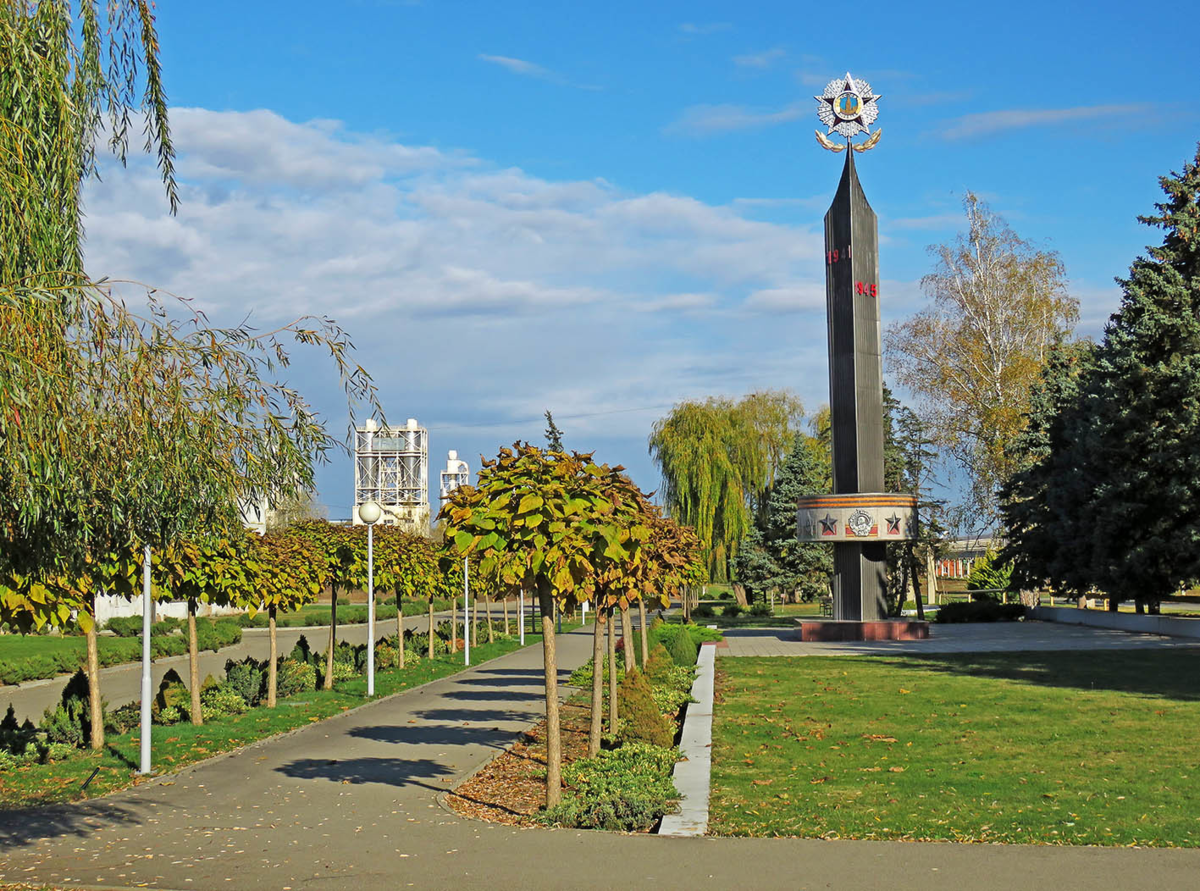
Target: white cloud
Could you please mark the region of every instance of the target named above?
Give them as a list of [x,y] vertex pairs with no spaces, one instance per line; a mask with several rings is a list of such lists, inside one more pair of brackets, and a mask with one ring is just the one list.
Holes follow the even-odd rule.
[[731,131],[762,128],[792,121],[801,117],[804,112],[797,103],[776,111],[766,111],[728,104],[700,104],[685,109],[678,119],[666,127],[664,131],[699,136]]
[[1144,112],[1145,106],[1138,104],[1110,104],[1094,106],[1084,106],[1060,109],[1017,109],[975,113],[962,116],[947,123],[940,131],[940,135],[947,140],[956,140],[979,137],[1003,131],[1038,126],[1059,126],[1072,122],[1101,119],[1111,119],[1123,117],[1136,118]]
[[733,24],[726,22],[714,22],[712,23],[684,23],[680,24],[679,29],[681,32],[690,36],[703,36],[730,30]]
[[737,66],[764,69],[770,67],[774,62],[786,56],[786,52],[782,48],[777,47],[760,52],[735,56],[731,59]]
[[[822,234],[817,213],[809,226],[782,225],[745,216],[755,204],[711,205],[685,195],[629,192],[602,180],[553,181],[492,165],[468,154],[409,145],[389,137],[354,133],[331,121],[296,123],[266,111],[239,113],[180,108],[173,115],[183,202],[178,217],[170,217],[150,158],[131,158],[128,171],[113,167],[87,189],[88,266],[93,274],[141,281],[194,300],[219,323],[238,321],[247,313],[262,327],[308,313],[328,315],[345,324],[359,347],[358,359],[374,374],[389,413],[450,429],[434,438],[434,448],[492,455],[504,439],[541,436],[526,420],[549,408],[566,416],[617,412],[571,423],[567,440],[582,448],[607,443],[605,460],[628,462],[645,488],[655,486],[644,445],[651,422],[678,399],[790,385],[813,406],[825,399]],[[339,428],[343,410],[328,368],[312,359],[291,366],[297,381]],[[342,486],[349,470],[337,463],[333,485]],[[343,505],[347,496],[325,495],[330,504]]]

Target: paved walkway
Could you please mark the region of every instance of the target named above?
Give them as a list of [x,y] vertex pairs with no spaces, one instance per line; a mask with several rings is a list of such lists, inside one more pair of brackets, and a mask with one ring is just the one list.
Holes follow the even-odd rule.
[[[0,715],[11,703],[19,720],[30,719],[36,724],[41,720],[46,709],[57,704],[69,675],[63,675],[55,678],[33,681],[16,685],[0,686]],[[248,628],[243,630],[242,642],[215,652],[203,650],[200,654],[200,676],[202,680],[210,674],[221,678],[228,659],[240,660],[250,655],[265,660],[269,654],[269,631],[264,628]],[[103,698],[111,709],[140,699],[141,663],[132,662],[101,669]],[[286,657],[302,634],[306,636],[311,648],[324,652],[328,643],[328,625],[277,629],[278,652]],[[186,684],[188,680],[188,655],[183,655],[155,659],[152,665],[152,679],[155,690],[168,670],[175,669]],[[338,625],[338,639],[358,645],[366,642],[368,625],[364,624]],[[405,629],[427,630],[428,615],[405,617]],[[395,618],[377,622],[377,638],[395,633]],[[450,611],[434,613],[438,621],[450,618]]]
[[[100,888],[241,889],[365,891],[411,887],[436,889],[715,888],[951,891],[1005,889],[1192,889],[1200,872],[1200,851],[1106,849],[765,839],[681,839],[561,830],[524,830],[466,820],[440,807],[437,796],[507,745],[541,711],[540,648],[528,648],[456,675],[148,784],[92,802],[0,817],[0,880]],[[585,661],[590,651],[590,630],[563,635],[559,648],[564,670]]]
[[999,652],[1034,650],[1100,650],[1138,648],[1191,647],[1200,646],[1200,641],[1097,628],[1028,621],[1019,622],[930,625],[930,639],[919,641],[840,642],[802,642],[793,630],[783,628],[726,630],[725,635],[726,646],[718,645],[718,656],[893,655],[931,653]]

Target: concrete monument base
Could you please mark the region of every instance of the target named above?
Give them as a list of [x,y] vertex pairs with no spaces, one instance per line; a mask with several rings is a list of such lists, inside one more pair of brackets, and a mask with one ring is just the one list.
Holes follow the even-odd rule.
[[913,640],[920,640],[929,638],[929,622],[899,619],[876,621],[826,620],[797,620],[795,634],[801,640],[807,642]]

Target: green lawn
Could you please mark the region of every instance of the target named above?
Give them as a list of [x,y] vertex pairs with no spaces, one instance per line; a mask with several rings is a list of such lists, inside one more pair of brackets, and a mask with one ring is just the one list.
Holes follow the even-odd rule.
[[[275,710],[257,707],[242,715],[222,718],[198,727],[185,723],[153,728],[154,768],[161,773],[168,773],[186,765],[331,716],[364,703],[366,686],[365,677],[338,683],[333,691],[316,690],[280,700]],[[43,764],[25,765],[0,771],[0,810],[99,796],[137,782],[140,734],[135,730],[120,736],[109,735],[104,752],[79,751],[64,761]],[[376,699],[464,670],[462,653],[419,662],[400,671],[393,669],[376,673]],[[520,648],[517,638],[472,646],[473,666]],[[80,789],[95,767],[100,770],[85,792]],[[526,645],[541,644],[541,635],[526,634]],[[578,626],[564,623],[564,632]]]
[[902,658],[720,658],[714,729],[710,833],[714,834],[1057,844],[1183,846],[1200,845],[1200,768],[1196,757],[1200,711],[1200,650],[951,655]]

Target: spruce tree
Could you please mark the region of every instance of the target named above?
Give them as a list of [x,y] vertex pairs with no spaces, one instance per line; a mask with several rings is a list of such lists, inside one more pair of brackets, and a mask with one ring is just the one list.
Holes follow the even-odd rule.
[[1076,522],[1064,522],[1063,517],[1078,517],[1088,497],[1087,468],[1076,437],[1082,395],[1094,367],[1094,345],[1087,340],[1055,345],[1031,393],[1026,428],[1013,440],[1011,462],[1017,469],[1000,491],[1000,508],[1008,540],[1000,559],[1013,565],[1013,583],[1022,588],[1036,589],[1047,583],[1060,592],[1083,596],[1093,581],[1087,567],[1090,556],[1090,537],[1082,534]]
[[547,410],[544,416],[548,425],[544,431],[547,442],[547,450],[553,452],[561,452],[565,450],[562,441],[562,432],[555,423],[550,410]]
[[1164,242],[1133,262],[1128,279],[1118,279],[1124,293],[1121,305],[1109,322],[1082,400],[1066,420],[1068,445],[1078,459],[1069,491],[1082,505],[1074,516],[1058,510],[1053,519],[1069,525],[1091,545],[1079,559],[1081,575],[1116,601],[1132,599],[1156,610],[1159,599],[1200,574],[1200,150],[1181,172],[1159,179],[1167,198],[1156,206],[1158,214],[1139,218],[1141,222],[1167,230]]

